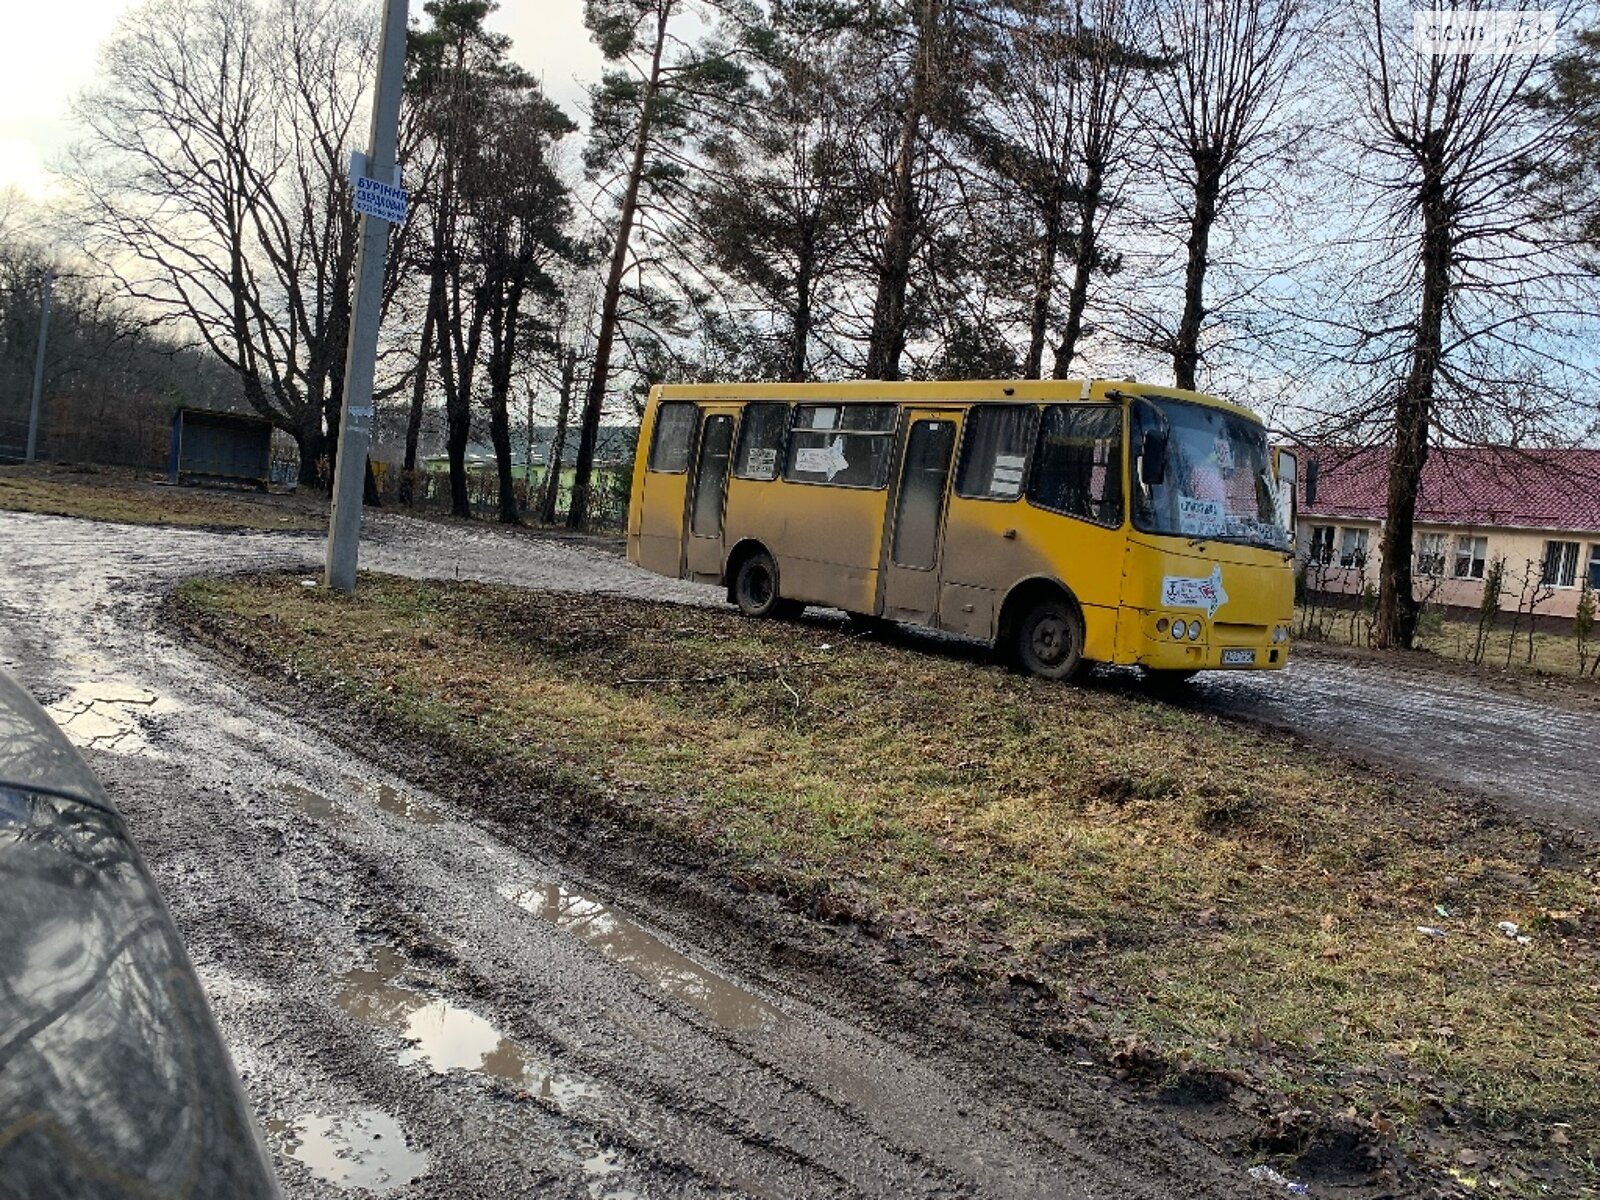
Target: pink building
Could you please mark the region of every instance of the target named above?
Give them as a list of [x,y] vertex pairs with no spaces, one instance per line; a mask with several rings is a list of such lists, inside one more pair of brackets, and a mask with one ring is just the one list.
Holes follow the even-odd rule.
[[[1454,448],[1431,450],[1424,470],[1412,549],[1417,599],[1449,607],[1477,609],[1483,599],[1483,580],[1497,558],[1505,562],[1500,608],[1514,611],[1523,597],[1538,592],[1537,614],[1544,617],[1572,617],[1585,579],[1600,591],[1600,450]],[[1299,448],[1302,483],[1297,525],[1297,550],[1307,569],[1307,586],[1338,594],[1359,594],[1366,582],[1376,587],[1391,450],[1378,448]],[[1318,461],[1316,503],[1305,500],[1306,463]]]

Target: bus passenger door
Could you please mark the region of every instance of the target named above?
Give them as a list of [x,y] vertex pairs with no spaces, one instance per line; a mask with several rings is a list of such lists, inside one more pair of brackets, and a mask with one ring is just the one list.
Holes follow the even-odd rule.
[[687,577],[720,581],[724,550],[724,520],[726,489],[734,435],[734,415],[730,412],[712,412],[704,417],[689,502],[689,524],[686,553]]
[[642,492],[639,498],[639,565],[649,571],[678,579],[683,573],[686,514],[691,469],[700,413],[695,403],[672,401],[659,405],[648,450],[641,445],[639,453],[649,453]]
[[887,552],[885,558],[882,616],[932,624],[937,616],[945,505],[959,424],[954,413],[912,412],[890,524],[886,532]]

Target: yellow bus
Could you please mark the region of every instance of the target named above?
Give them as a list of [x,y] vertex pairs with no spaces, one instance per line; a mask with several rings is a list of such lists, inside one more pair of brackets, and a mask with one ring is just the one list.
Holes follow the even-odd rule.
[[1203,669],[1278,669],[1287,664],[1293,597],[1293,457],[1270,449],[1262,422],[1246,409],[1210,396],[1123,380],[916,383],[724,384],[656,386],[643,414],[628,523],[628,558],[651,572],[726,586],[730,600],[750,616],[787,616],[819,604],[859,617],[920,624],[987,641],[1022,670],[1049,678],[1070,678],[1092,663],[1138,665],[1157,678],[1176,681]]

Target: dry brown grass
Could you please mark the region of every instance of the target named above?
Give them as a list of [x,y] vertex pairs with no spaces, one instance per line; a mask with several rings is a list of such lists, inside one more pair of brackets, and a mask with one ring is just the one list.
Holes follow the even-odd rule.
[[[1600,1119],[1600,858],[1585,848],[1553,848],[1536,830],[1414,782],[1395,782],[1302,747],[1118,688],[1076,689],[1015,677],[958,651],[852,641],[837,625],[755,623],[722,611],[366,576],[352,600],[280,576],[190,583],[182,598],[225,636],[431,741],[547,779],[598,779],[609,806],[638,827],[712,851],[755,886],[822,897],[824,911],[855,913],[886,935],[934,945],[962,972],[1043,982],[1078,1017],[1072,1029],[1089,1040],[1143,1039],[1170,1062],[1191,1059],[1240,1072],[1301,1102],[1399,1123],[1402,1136],[1452,1120],[1503,1133],[1492,1173],[1514,1193],[1526,1164],[1557,1159],[1591,1185]],[[1533,939],[1520,945],[1495,927],[1513,920]]]
[[77,471],[47,466],[0,468],[0,509],[80,518],[126,524],[274,530],[311,530],[325,527],[325,520],[305,511],[285,509],[266,500],[155,484],[124,471]]

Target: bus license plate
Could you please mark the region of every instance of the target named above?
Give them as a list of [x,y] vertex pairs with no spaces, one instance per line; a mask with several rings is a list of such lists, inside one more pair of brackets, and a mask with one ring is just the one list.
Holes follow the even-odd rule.
[[1251,649],[1222,649],[1221,659],[1222,665],[1246,665],[1255,663],[1255,651]]

